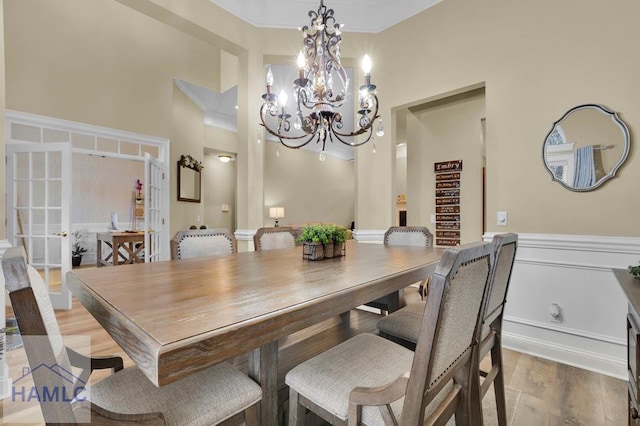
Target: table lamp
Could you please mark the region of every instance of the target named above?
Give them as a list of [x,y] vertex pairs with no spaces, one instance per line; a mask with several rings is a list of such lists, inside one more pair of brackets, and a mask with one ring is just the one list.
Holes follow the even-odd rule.
[[283,218],[284,216],[284,207],[271,207],[269,210],[269,217],[275,219],[275,222],[274,227],[279,227],[279,218]]

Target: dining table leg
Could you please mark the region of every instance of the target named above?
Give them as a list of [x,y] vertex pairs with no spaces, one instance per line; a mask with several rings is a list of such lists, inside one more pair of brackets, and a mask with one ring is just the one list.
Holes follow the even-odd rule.
[[260,424],[264,426],[278,425],[278,341],[273,341],[253,350],[249,354],[249,376],[255,380],[261,385],[262,391],[262,397],[260,415]]

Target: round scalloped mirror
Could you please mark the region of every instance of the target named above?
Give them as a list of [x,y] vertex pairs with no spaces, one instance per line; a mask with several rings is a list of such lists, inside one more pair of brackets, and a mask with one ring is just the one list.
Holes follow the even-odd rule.
[[618,169],[625,161],[628,155],[630,147],[630,135],[626,124],[618,117],[617,113],[611,111],[602,106],[594,104],[576,106],[564,114],[562,118],[555,122],[551,130],[546,137],[543,148],[543,161],[553,180],[558,182],[572,191],[588,191],[596,189],[609,179],[615,176]]

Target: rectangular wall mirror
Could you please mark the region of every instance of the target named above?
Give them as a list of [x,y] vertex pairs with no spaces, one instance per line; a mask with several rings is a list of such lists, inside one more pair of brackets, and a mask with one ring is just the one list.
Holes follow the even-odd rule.
[[202,164],[188,155],[186,156],[183,155],[177,164],[178,201],[194,202],[199,203],[201,202],[201,174]]

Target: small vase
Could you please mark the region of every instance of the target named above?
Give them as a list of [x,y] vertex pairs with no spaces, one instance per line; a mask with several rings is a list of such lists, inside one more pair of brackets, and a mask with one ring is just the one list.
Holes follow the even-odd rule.
[[77,267],[81,265],[82,257],[82,255],[72,255],[72,265],[73,267]]

